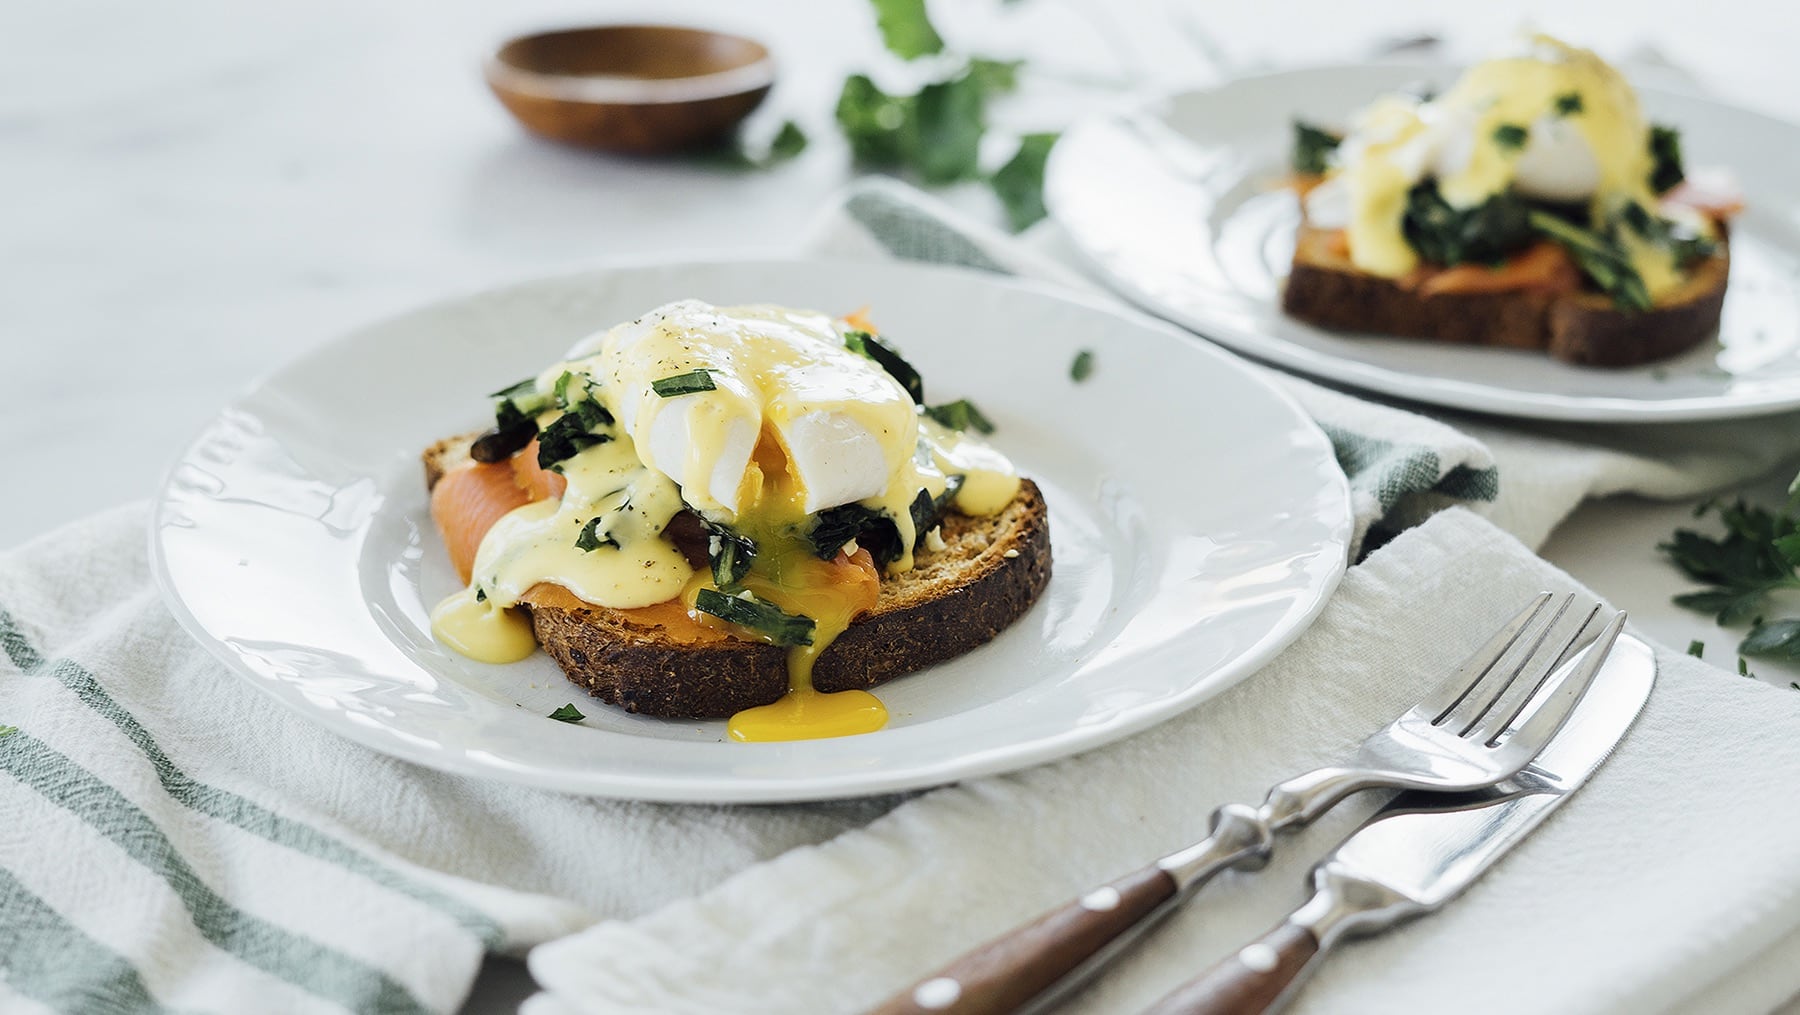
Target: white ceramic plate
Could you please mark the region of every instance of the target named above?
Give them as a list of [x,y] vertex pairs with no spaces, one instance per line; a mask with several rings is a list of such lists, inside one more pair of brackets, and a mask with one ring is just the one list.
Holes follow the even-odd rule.
[[1749,416],[1800,407],[1800,185],[1791,168],[1800,153],[1800,128],[1704,98],[1643,88],[1640,94],[1648,117],[1680,128],[1688,166],[1729,166],[1743,185],[1750,207],[1733,225],[1731,278],[1719,337],[1664,363],[1620,370],[1574,367],[1537,353],[1328,332],[1288,318],[1279,311],[1279,293],[1290,264],[1299,211],[1293,195],[1271,185],[1284,173],[1294,117],[1335,125],[1379,93],[1422,81],[1446,85],[1457,77],[1455,69],[1411,64],[1317,68],[1242,79],[1215,89],[1177,95],[1138,113],[1087,120],[1068,132],[1053,151],[1045,194],[1052,214],[1109,282],[1138,305],[1243,353],[1336,383],[1453,408],[1540,419],[1644,422]]
[[[800,261],[646,266],[540,281],[440,304],[345,337],[290,365],[223,410],[172,468],[153,518],[152,548],[164,594],[187,628],[255,686],[342,736],[427,766],[577,793],[673,801],[774,801],[842,797],[925,786],[1029,765],[1104,743],[1172,716],[1235,683],[1292,641],[1320,609],[1343,571],[1351,522],[1346,484],[1321,433],[1288,400],[1233,359],[1161,325],[990,276],[910,265]],[[585,697],[542,653],[509,667],[477,664],[443,650],[429,636],[427,610],[458,585],[430,520],[418,454],[429,442],[485,423],[488,393],[553,361],[577,338],[682,296],[724,304],[769,301],[845,312],[866,305],[922,372],[933,401],[970,396],[1000,425],[994,441],[1043,487],[1050,505],[1055,574],[1044,597],[1024,619],[973,654],[878,688],[893,717],[887,729],[865,736],[781,744],[726,743],[722,723],[638,718]],[[1095,351],[1093,376],[1076,385],[1068,366],[1079,349]],[[580,725],[545,718],[571,700],[588,716]]]

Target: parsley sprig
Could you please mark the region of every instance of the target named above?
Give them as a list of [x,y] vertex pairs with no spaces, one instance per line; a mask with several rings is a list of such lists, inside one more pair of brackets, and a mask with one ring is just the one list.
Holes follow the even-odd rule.
[[1724,534],[1716,536],[1689,529],[1679,529],[1659,549],[1687,576],[1710,587],[1674,597],[1675,604],[1714,615],[1718,623],[1729,626],[1749,622],[1751,627],[1737,649],[1741,655],[1800,659],[1800,619],[1765,619],[1777,592],[1800,588],[1800,518],[1795,518],[1793,501],[1785,511],[1775,511],[1752,505],[1741,498],[1731,503],[1711,501],[1700,504],[1695,513],[1696,518],[1715,513],[1724,526]]

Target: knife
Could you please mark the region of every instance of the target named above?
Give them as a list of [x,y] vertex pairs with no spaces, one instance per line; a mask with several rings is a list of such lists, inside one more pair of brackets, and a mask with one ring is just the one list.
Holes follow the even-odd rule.
[[1453,795],[1404,792],[1375,815],[1312,871],[1313,897],[1273,929],[1157,1003],[1147,1015],[1245,1015],[1281,1008],[1330,949],[1347,937],[1369,935],[1440,908],[1455,897],[1513,846],[1525,838],[1602,764],[1632,725],[1653,687],[1656,667],[1652,651],[1640,640],[1622,635],[1603,669],[1568,722],[1532,764],[1513,779],[1489,789]]

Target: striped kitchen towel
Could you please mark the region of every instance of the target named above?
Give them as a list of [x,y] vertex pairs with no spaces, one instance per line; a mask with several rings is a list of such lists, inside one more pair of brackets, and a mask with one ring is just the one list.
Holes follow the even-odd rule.
[[[1457,413],[1413,411],[1362,396],[1353,397],[1272,369],[1268,373],[1310,413],[1331,440],[1352,487],[1358,547],[1366,551],[1447,506],[1462,506],[1486,517],[1530,547],[1537,547],[1566,515],[1586,498],[1628,493],[1671,499],[1693,496],[1762,475],[1800,451],[1800,439],[1768,440],[1770,432],[1800,434],[1800,414],[1746,421],[1655,426],[1553,425],[1495,421]],[[1099,285],[1077,268],[1079,258],[1053,223],[1043,222],[1021,237],[1010,237],[891,177],[869,177],[848,186],[816,221],[807,246],[808,253],[930,261],[1037,279],[1094,292]]]

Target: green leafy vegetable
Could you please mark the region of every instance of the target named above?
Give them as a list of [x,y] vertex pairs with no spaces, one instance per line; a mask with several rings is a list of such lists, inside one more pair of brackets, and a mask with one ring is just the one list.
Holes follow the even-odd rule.
[[1070,367],[1070,376],[1072,380],[1079,383],[1084,381],[1092,374],[1094,357],[1092,351],[1084,349],[1077,353]]
[[1700,234],[1687,225],[1652,214],[1636,201],[1625,203],[1619,214],[1619,220],[1645,240],[1669,250],[1677,266],[1684,268],[1699,260],[1712,256],[1717,250],[1716,244],[1709,238]]
[[495,392],[491,393],[488,397],[498,399],[514,399],[529,394],[535,393],[536,387],[536,378],[527,378],[521,381]]
[[1687,577],[1711,587],[1674,597],[1675,604],[1713,615],[1719,624],[1732,625],[1752,620],[1750,631],[1738,649],[1744,655],[1800,659],[1800,620],[1762,620],[1775,591],[1800,588],[1800,543],[1795,516],[1749,505],[1741,499],[1731,504],[1706,502],[1696,511],[1696,518],[1715,511],[1726,529],[1721,537],[1686,529],[1677,530],[1669,541],[1658,547]]
[[808,147],[809,139],[802,128],[792,120],[786,120],[766,146],[760,152],[753,149],[742,136],[735,137],[729,143],[699,153],[703,161],[726,168],[745,170],[766,169],[796,157]]
[[0,725],[0,737],[8,736],[18,731],[17,727],[12,725]]
[[771,142],[767,158],[769,162],[784,161],[797,156],[805,150],[809,143],[809,138],[796,122],[787,119],[781,126]]
[[916,98],[912,96],[894,96],[880,89],[866,74],[853,74],[844,81],[835,112],[836,120],[842,133],[849,144],[854,161],[862,165],[881,168],[899,168],[905,165],[916,142],[916,134],[910,130],[915,117]]
[[927,407],[924,411],[926,415],[944,426],[957,431],[966,431],[972,428],[983,434],[993,434],[997,427],[971,402],[964,398],[960,400],[931,407]]
[[1296,119],[1293,123],[1294,140],[1290,155],[1290,166],[1297,174],[1318,175],[1325,173],[1329,167],[1330,157],[1337,149],[1342,139],[1338,134]]
[[918,371],[891,346],[870,332],[857,330],[844,333],[845,346],[852,351],[875,361],[903,387],[917,404],[923,404],[922,378]]
[[587,522],[578,535],[575,544],[576,549],[588,552],[594,551],[604,546],[616,549],[620,547],[620,543],[610,535],[601,536],[598,532],[598,528],[602,521],[602,517],[597,516]]
[[1007,93],[1016,90],[1018,82],[1018,72],[1023,67],[1024,60],[1001,60],[974,56],[969,62],[969,71],[988,94],[995,95]]
[[704,522],[708,535],[708,559],[715,584],[721,589],[734,592],[740,588],[743,580],[749,573],[758,551],[755,541],[721,524]]
[[907,60],[941,52],[945,44],[929,18],[924,0],[869,0],[876,11],[877,22],[885,47],[896,55]]
[[705,367],[684,373],[653,380],[651,386],[654,393],[662,397],[672,397],[716,389],[716,385],[709,371]]
[[1522,126],[1514,124],[1502,124],[1493,131],[1493,141],[1503,149],[1516,152],[1524,148],[1529,136],[1528,130]]
[[773,644],[786,647],[812,644],[815,622],[809,618],[788,614],[772,604],[743,595],[730,595],[714,589],[700,589],[695,604],[698,610],[745,628]]
[[1533,239],[1529,206],[1515,191],[1507,190],[1472,208],[1460,209],[1453,207],[1442,197],[1434,180],[1425,180],[1411,189],[1402,225],[1405,238],[1422,259],[1430,263],[1449,266],[1467,262],[1495,264]]
[[946,184],[979,176],[979,147],[986,128],[985,111],[987,94],[982,82],[967,71],[945,81],[924,85],[916,99],[916,141],[912,160],[922,179],[929,184]]
[[1014,231],[1020,231],[1043,219],[1047,214],[1043,197],[1044,175],[1049,155],[1060,135],[1052,132],[1025,135],[1012,158],[992,175],[989,184],[1002,203]]
[[1687,650],[1687,654],[1696,658],[1703,658],[1704,648],[1704,642],[1700,640],[1691,640]]
[[1673,128],[1654,124],[1650,130],[1648,144],[1653,160],[1653,167],[1649,180],[1654,193],[1661,194],[1681,183],[1685,177],[1679,131]]
[[964,477],[960,475],[953,475],[948,478],[945,490],[935,498],[931,496],[928,490],[921,489],[910,507],[910,513],[914,528],[915,545],[933,525],[939,521],[963,483]]
[[878,510],[856,503],[851,503],[820,511],[804,535],[814,555],[825,561],[835,557],[846,544],[853,540],[869,551],[878,568],[884,568],[900,556],[902,549],[898,528],[890,517]]
[[551,712],[548,717],[562,722],[575,723],[582,721],[585,717],[572,703],[568,703]]
[[1558,96],[1555,101],[1555,110],[1558,116],[1568,117],[1583,112],[1583,100],[1580,92],[1570,92]]
[[597,431],[613,423],[613,416],[602,406],[589,398],[575,403],[539,434],[538,462],[541,468],[561,472],[563,462],[589,447],[605,443],[613,439],[611,434]]
[[1620,243],[1613,235],[1579,227],[1553,214],[1538,209],[1528,212],[1530,225],[1565,248],[1585,274],[1603,291],[1612,296],[1615,306],[1625,310],[1642,311],[1650,309],[1652,304],[1648,290]]

